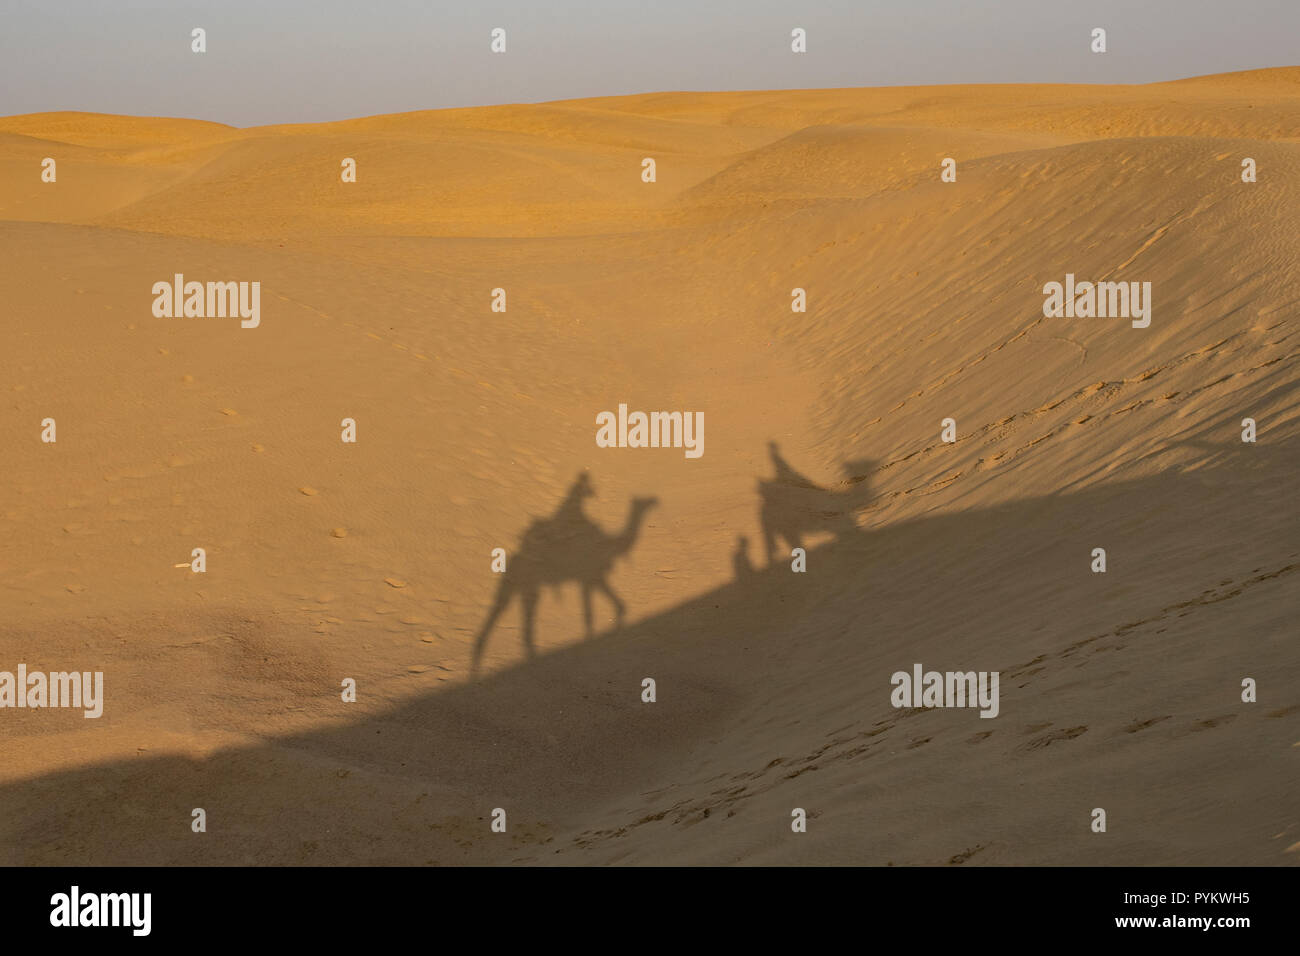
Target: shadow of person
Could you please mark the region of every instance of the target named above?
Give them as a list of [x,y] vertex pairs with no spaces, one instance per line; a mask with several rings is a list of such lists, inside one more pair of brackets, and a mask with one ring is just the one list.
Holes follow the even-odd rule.
[[738,536],[736,550],[733,554],[732,560],[735,580],[739,582],[745,581],[755,574],[756,570],[749,557],[749,542],[745,536]]
[[524,648],[530,657],[535,654],[535,616],[542,587],[558,587],[570,581],[580,584],[586,637],[593,637],[592,592],[599,589],[615,607],[617,629],[623,626],[626,606],[606,580],[616,560],[633,548],[646,513],[659,502],[655,497],[632,497],[628,517],[622,530],[610,535],[587,517],[583,509],[584,500],[595,495],[587,473],[580,472],[556,511],[550,517],[534,520],[525,531],[502,576],[494,601],[476,638],[471,663],[471,674],[476,676],[487,641],[499,617],[517,594],[521,604]]
[[805,535],[827,532],[839,538],[857,531],[855,512],[867,504],[872,493],[867,479],[876,463],[868,458],[844,462],[846,488],[837,490],[820,486],[795,469],[784,459],[776,442],[767,445],[776,477],[757,481],[760,500],[759,518],[766,558],[769,565],[775,562],[778,540],[783,540],[789,549],[802,548]]
[[[755,747],[753,726],[779,729],[781,751],[823,754],[840,706],[886,749],[903,749],[916,735],[882,692],[867,712],[857,691],[900,666],[900,647],[923,661],[941,653],[966,658],[1000,646],[1008,667],[1044,654],[1042,677],[1028,678],[1020,703],[1045,704],[1063,679],[1104,682],[1132,672],[1117,692],[1097,695],[1090,730],[1131,725],[1133,694],[1142,694],[1147,661],[1159,661],[1159,633],[1178,620],[1189,649],[1214,655],[1223,615],[1245,600],[1253,669],[1293,675],[1296,511],[1293,490],[1300,440],[1276,438],[1272,461],[1255,464],[1257,445],[1192,471],[1181,463],[1150,473],[958,509],[936,509],[871,528],[870,549],[809,548],[810,574],[795,577],[786,565],[758,569],[752,579],[682,596],[600,640],[584,641],[494,671],[489,680],[438,682],[399,701],[336,719],[311,679],[302,701],[320,700],[319,720],[267,733],[256,709],[247,715],[245,740],[201,754],[162,749],[44,767],[0,780],[0,866],[246,865],[255,852],[257,865],[500,864],[555,861],[554,848],[538,843],[504,845],[478,817],[487,798],[503,793],[576,831],[627,797],[624,822],[636,833],[647,791],[715,806],[711,771],[698,775],[697,795],[669,792],[673,770],[699,760],[729,774],[739,765],[776,780],[787,772],[784,762],[763,769],[776,747]],[[1207,798],[1231,802],[1247,783],[1269,814],[1295,818],[1290,754],[1256,746],[1259,724],[1239,718],[1205,732],[1243,754],[1242,778],[1209,773]],[[1243,844],[1234,832],[1205,844],[1206,828],[1186,823],[1185,767],[1204,747],[1198,739],[1185,750],[1153,751],[1152,819],[1174,821],[1149,844],[1176,862],[1189,853],[1231,855]],[[294,623],[271,613],[250,624],[243,608],[208,607],[163,618],[141,609],[136,627],[205,642],[210,634],[231,635],[235,654],[272,643]],[[1117,529],[1132,569],[1176,565],[1179,573],[1147,574],[1129,596],[1068,584],[1080,572],[1079,547],[1062,528]],[[914,751],[937,769],[892,803],[898,815],[919,799],[957,819],[969,804],[940,769],[967,747],[961,734]],[[633,679],[649,673],[690,678],[682,718],[648,723]],[[195,841],[189,828],[156,825],[200,794],[249,840]],[[1065,788],[1090,788],[1107,758],[1052,745],[1037,751]],[[1024,793],[1003,762],[970,760],[971,784],[1012,808]],[[947,602],[947,615],[970,625],[953,639],[896,595],[916,591],[918,581]],[[693,847],[658,846],[652,835],[627,849],[635,863],[699,862]],[[1260,840],[1247,862],[1276,863],[1281,846]],[[1048,595],[1055,624],[1042,635],[1043,605],[1025,594]],[[1127,633],[1143,620],[1124,650],[1098,634]],[[870,858],[876,845],[862,835],[853,852]],[[1122,866],[1133,861],[1126,852],[1097,862]],[[863,626],[898,640],[863,640]],[[300,658],[305,673],[316,673],[309,647]],[[410,799],[436,782],[437,799]],[[0,621],[0,639],[15,630]],[[106,643],[118,629],[103,625]]]
[[769,453],[775,473],[774,482],[786,486],[822,490],[813,482],[801,473],[797,471],[784,459],[776,442],[769,440],[768,447]]

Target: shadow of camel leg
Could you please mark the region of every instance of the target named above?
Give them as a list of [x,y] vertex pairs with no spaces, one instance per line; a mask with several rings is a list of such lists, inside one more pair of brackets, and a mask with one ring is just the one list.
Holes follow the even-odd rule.
[[592,614],[592,584],[589,582],[582,582],[582,595],[585,635],[588,639],[594,636]]
[[776,536],[769,517],[766,513],[760,513],[760,519],[761,525],[767,564],[770,565],[774,563],[776,552]]
[[609,599],[614,605],[616,612],[616,621],[615,628],[618,629],[622,627],[624,622],[625,606],[621,600],[614,592],[606,580],[602,578],[594,583]]
[[526,652],[529,657],[535,656],[536,651],[534,637],[536,610],[539,598],[539,593],[533,589],[524,593],[522,597],[522,605],[524,632],[523,638]]
[[512,589],[507,578],[503,579],[498,589],[494,603],[475,641],[471,664],[471,677],[477,673],[487,640],[498,619],[507,606],[512,595]]

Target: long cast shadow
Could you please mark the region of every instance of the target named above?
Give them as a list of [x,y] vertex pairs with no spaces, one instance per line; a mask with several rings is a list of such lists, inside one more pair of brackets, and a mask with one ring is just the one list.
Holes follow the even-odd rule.
[[524,647],[529,657],[535,654],[535,616],[543,586],[557,587],[572,580],[580,585],[586,638],[593,637],[592,592],[598,590],[608,598],[616,610],[616,628],[622,627],[627,607],[611,587],[607,577],[617,560],[632,550],[647,512],[659,503],[656,497],[633,497],[624,528],[614,534],[607,533],[592,521],[583,511],[583,502],[595,494],[587,472],[580,472],[556,511],[547,518],[535,520],[523,534],[514,554],[509,555],[493,604],[475,640],[470,673],[476,676],[488,639],[499,617],[517,595],[521,605]]
[[[862,688],[862,716],[890,715],[888,673],[938,646],[958,657],[979,652],[993,670],[1127,623],[1140,608],[1174,607],[1206,585],[1203,578],[1158,573],[1174,541],[1187,556],[1216,555],[1213,576],[1243,580],[1294,553],[1296,516],[1262,506],[1256,491],[1277,490],[1279,477],[1294,473],[1295,448],[1195,471],[1170,470],[1144,479],[896,523],[865,532],[843,528],[833,544],[809,550],[807,574],[793,574],[782,562],[759,570],[746,563],[743,577],[599,640],[576,643],[476,681],[420,697],[386,712],[202,757],[146,756],[65,770],[0,786],[0,862],[7,864],[294,864],[507,862],[513,859],[549,860],[593,809],[687,778],[686,755],[723,739],[752,742],[756,727],[805,722],[810,746],[853,715],[801,711],[797,685]],[[1087,546],[1104,539],[1132,570],[1105,591],[1085,573]],[[976,782],[991,803],[1016,801],[1015,774],[996,764]],[[1264,633],[1252,645],[1256,666],[1286,672],[1281,636]],[[1133,720],[1130,704],[1101,694],[1092,719]],[[494,806],[510,809],[510,836],[493,836],[487,819]],[[1034,757],[1070,771],[1070,750],[1058,744]],[[906,798],[938,806],[954,797],[946,784]],[[644,675],[657,678],[661,700],[649,707],[639,697]],[[963,635],[1004,635],[993,651],[969,646]],[[725,771],[763,772],[741,749]],[[191,808],[206,808],[209,833],[190,831]],[[1161,802],[1147,793],[1151,820],[1160,821]],[[1043,594],[1054,602],[1044,629]],[[1225,548],[1224,542],[1245,540],[1251,548]],[[949,619],[961,630],[938,633]]]
[[783,539],[788,549],[802,548],[805,535],[825,533],[838,537],[857,532],[855,513],[871,502],[871,489],[867,478],[877,463],[866,458],[843,463],[848,488],[838,490],[826,488],[818,485],[796,470],[784,459],[776,442],[769,442],[769,453],[775,474],[772,479],[759,479],[758,490],[760,499],[759,518],[767,561],[770,565],[777,559],[777,539]]

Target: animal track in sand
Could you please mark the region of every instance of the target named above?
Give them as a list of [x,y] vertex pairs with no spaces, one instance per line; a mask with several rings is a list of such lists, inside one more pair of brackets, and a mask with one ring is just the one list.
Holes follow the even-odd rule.
[[1136,722],[1124,728],[1124,731],[1131,734],[1136,733],[1165,720],[1170,719],[1171,714],[1147,719],[1143,721]]
[[1191,732],[1197,732],[1203,730],[1210,729],[1230,722],[1236,719],[1237,714],[1226,714],[1200,721],[1192,727]]
[[[1234,583],[1230,579],[1214,588],[1203,591],[1196,598],[1167,606],[1152,616],[1122,625],[1108,632],[1077,641],[1050,655],[1038,655],[1031,660],[1011,667],[1003,671],[1009,676],[1024,676],[1032,678],[1040,672],[1051,669],[1037,666],[1049,658],[1062,660],[1071,656],[1084,647],[1109,637],[1118,637],[1143,626],[1168,620],[1171,613],[1181,610],[1184,615],[1190,613],[1190,609],[1216,603],[1239,596],[1254,586],[1300,569],[1300,563],[1293,563],[1265,573],[1262,568],[1254,569],[1254,576],[1241,582],[1231,591],[1219,593],[1218,588]],[[1127,644],[1109,645],[1103,649],[1120,651],[1126,648]],[[1077,666],[1085,666],[1088,661],[1081,661]],[[1162,633],[1165,628],[1159,628],[1154,633]]]
[[985,844],[979,844],[972,848],[968,848],[950,858],[948,862],[949,865],[960,865],[987,847]]
[[[1078,403],[1095,395],[1105,403],[1118,398],[1127,386],[1148,381],[1162,373],[1192,361],[1211,359],[1222,353],[1223,347],[1254,332],[1258,334],[1265,331],[1256,327],[1235,333],[1214,343],[1199,347],[1165,364],[1148,368],[1137,376],[1111,382],[1099,381],[1075,390],[1068,395],[1050,400],[1034,409],[1019,412],[960,435],[954,443],[936,442],[885,462],[876,471],[881,472],[919,456],[929,455],[937,450],[968,441],[991,437],[998,441],[1005,439],[1025,424],[1067,402]],[[1230,372],[1188,391],[1174,390],[1166,392],[1156,398],[1136,399],[1117,409],[1074,412],[1068,424],[1079,427],[1101,425],[1111,417],[1162,401],[1184,403],[1191,397],[1235,379],[1274,365],[1288,358],[1300,356],[1300,352],[1293,352],[1251,367]],[[893,491],[878,497],[872,505],[910,494],[928,495],[947,487],[967,473],[959,471],[946,477],[906,489]],[[1002,449],[991,455],[982,457],[980,463],[997,461],[1005,457],[1010,461],[1059,433],[1061,429],[1055,429],[1010,449]],[[968,366],[963,366],[898,403],[891,411],[899,410],[909,401],[939,386]]]
[[1076,738],[1089,730],[1085,724],[1075,727],[1058,730],[1036,738],[1018,747],[1018,751],[1026,753],[1045,748],[1055,742],[1069,740]]

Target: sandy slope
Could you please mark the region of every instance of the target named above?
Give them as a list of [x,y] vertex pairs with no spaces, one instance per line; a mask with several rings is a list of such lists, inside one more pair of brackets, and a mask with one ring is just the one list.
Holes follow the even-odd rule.
[[[1297,356],[1300,68],[1133,87],[1011,86],[650,95],[243,130],[190,121],[57,113],[0,119],[0,292],[4,300],[0,668],[104,670],[106,715],[1,709],[0,862],[208,862],[1295,863],[1300,658],[1293,640],[1300,553],[1294,479],[1300,456]],[[624,629],[597,593],[597,637],[585,641],[577,584],[542,590],[536,659],[524,659],[517,603],[488,640],[484,679],[468,680],[470,653],[498,583],[489,555],[555,509],[582,468],[596,490],[585,510],[612,537],[638,495],[659,498],[609,580],[629,609]],[[810,525],[808,574],[764,561],[755,480],[773,476],[767,444],[828,493],[792,497],[786,509]],[[889,676],[919,661],[928,669],[1001,671],[1001,714],[891,708]],[[173,275],[262,282],[262,324],[152,317],[151,284]],[[618,406],[705,411],[705,454],[595,447],[595,414]],[[1043,318],[1041,286],[1066,275],[1152,282],[1153,320]],[[602,544],[575,536],[543,561],[581,567]],[[205,576],[175,568],[198,545],[209,551]],[[488,832],[491,808],[508,809],[508,835]],[[750,574],[734,567],[738,535],[749,539]],[[358,159],[359,182],[338,183],[342,157]],[[1239,182],[1241,157],[1258,160],[1259,183]],[[191,807],[208,810],[209,833],[189,832]],[[809,833],[790,833],[791,808],[809,810]],[[1108,573],[1089,573],[1091,548],[1108,549]],[[57,157],[58,183],[39,182],[42,157]],[[808,289],[808,314],[790,313],[793,286]],[[958,182],[938,181],[943,157],[959,159]],[[338,441],[344,416],[358,420],[358,444]],[[1108,833],[1088,831],[1093,807],[1108,809]],[[1244,416],[1260,423],[1257,445],[1239,441]],[[58,420],[58,444],[38,441],[44,417]],[[342,678],[358,680],[359,703],[339,701]],[[642,157],[658,159],[658,182],[640,182]],[[960,440],[941,444],[938,423],[951,415]],[[1246,676],[1259,680],[1259,703],[1240,702]],[[488,311],[496,286],[509,293],[507,314]],[[640,703],[645,676],[658,680],[658,703]]]

